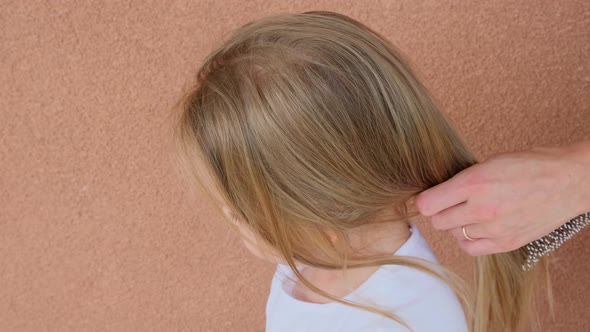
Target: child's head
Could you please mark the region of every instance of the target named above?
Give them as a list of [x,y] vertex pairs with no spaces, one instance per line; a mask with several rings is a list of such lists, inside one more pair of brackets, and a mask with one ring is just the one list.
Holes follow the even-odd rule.
[[[476,161],[438,109],[436,103],[416,77],[403,55],[384,38],[366,26],[344,15],[317,11],[298,14],[282,14],[265,17],[245,25],[235,32],[225,43],[206,58],[195,83],[184,99],[175,136],[183,169],[215,197],[231,218],[230,223],[238,228],[253,251],[290,265],[305,285],[318,292],[296,269],[296,262],[327,269],[384,264],[385,258],[365,257],[350,251],[349,236],[352,231],[404,220],[418,214],[407,205],[416,194],[451,177]],[[527,303],[529,287],[520,270],[520,254],[510,253],[478,259],[478,289],[482,295],[478,303],[478,325],[483,332],[495,318],[499,331],[518,323]],[[386,258],[391,264],[409,264],[407,259]],[[502,311],[502,315],[489,320],[490,312]]]
[[243,227],[263,246],[270,248],[286,259],[292,258],[313,266],[335,268],[343,265],[347,231],[372,224],[404,220],[408,218],[407,203],[416,193],[447,179],[472,162],[470,155],[399,53],[386,41],[367,27],[345,16],[327,12],[310,12],[299,14],[282,14],[264,18],[243,26],[220,48],[208,56],[198,74],[197,84],[185,100],[177,135],[187,165],[193,168],[199,158],[203,166],[191,174],[210,174],[221,204],[227,206]]

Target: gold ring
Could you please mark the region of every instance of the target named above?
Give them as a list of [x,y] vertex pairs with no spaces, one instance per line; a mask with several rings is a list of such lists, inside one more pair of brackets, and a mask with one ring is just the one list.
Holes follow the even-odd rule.
[[474,241],[477,240],[472,238],[467,234],[466,229],[466,225],[463,225],[462,228],[463,234],[466,239],[470,241]]

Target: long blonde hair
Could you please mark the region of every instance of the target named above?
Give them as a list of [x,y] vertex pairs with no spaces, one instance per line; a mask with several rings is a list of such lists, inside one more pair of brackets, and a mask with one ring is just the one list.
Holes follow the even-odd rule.
[[[536,273],[521,271],[524,255],[522,250],[475,258],[475,294],[469,292],[460,279],[446,268],[442,274],[426,261],[403,256],[353,257],[347,254],[347,231],[372,223],[393,221],[379,219],[380,212],[393,206],[399,213],[397,221],[418,215],[417,211],[408,209],[408,202],[418,193],[448,179],[477,161],[438,108],[434,99],[417,79],[401,52],[379,34],[352,18],[334,12],[314,11],[296,14],[274,14],[242,26],[225,43],[206,58],[190,91],[181,99],[175,136],[181,169],[198,184],[202,170],[195,167],[197,159],[203,161],[225,203],[261,242],[277,251],[305,286],[331,300],[386,316],[410,328],[393,313],[333,296],[310,283],[297,269],[296,262],[326,269],[341,269],[389,264],[409,266],[431,274],[447,282],[464,302],[471,331],[515,331],[530,318],[534,282]],[[337,245],[327,237],[328,232],[338,235]],[[544,258],[539,265],[547,266]]]

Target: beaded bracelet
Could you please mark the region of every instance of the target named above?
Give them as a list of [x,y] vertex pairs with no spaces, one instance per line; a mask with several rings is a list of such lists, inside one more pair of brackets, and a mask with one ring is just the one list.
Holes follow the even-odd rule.
[[526,245],[525,249],[527,252],[527,260],[522,266],[522,270],[529,271],[539,260],[539,259],[560,246],[567,240],[577,233],[582,229],[590,224],[590,212],[577,216],[542,238],[534,241]]

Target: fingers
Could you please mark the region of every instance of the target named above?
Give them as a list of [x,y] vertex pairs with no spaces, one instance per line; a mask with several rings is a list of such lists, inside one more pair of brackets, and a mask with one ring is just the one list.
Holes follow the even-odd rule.
[[465,176],[463,172],[460,172],[450,179],[436,186],[426,190],[417,195],[415,200],[416,206],[421,214],[425,216],[431,216],[443,210],[456,205],[467,200],[468,197],[466,187],[463,185]]
[[505,238],[496,238],[487,230],[486,225],[479,223],[474,223],[465,225],[465,230],[468,236],[476,240],[475,241],[471,241],[466,238],[463,233],[462,225],[458,227],[449,230],[463,251],[472,256],[486,255],[510,251],[518,248],[519,246],[509,241],[507,242]]
[[449,230],[475,221],[473,217],[470,213],[466,201],[456,205],[436,214],[431,217],[431,223],[434,228],[440,230]]
[[[488,233],[483,225],[476,223],[470,224],[465,224],[465,231],[469,237],[473,239],[492,238]],[[467,240],[463,232],[463,225],[461,225],[448,230],[457,240]]]
[[479,239],[475,241],[469,241],[464,239],[457,241],[462,250],[471,256],[475,256],[491,254],[499,252],[495,243],[492,239],[482,238],[484,239]]

